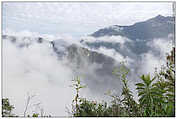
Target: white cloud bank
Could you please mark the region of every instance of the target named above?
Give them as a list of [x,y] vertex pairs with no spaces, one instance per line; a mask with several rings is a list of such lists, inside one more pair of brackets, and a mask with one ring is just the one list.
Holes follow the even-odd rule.
[[125,37],[119,36],[106,36],[97,38],[89,36],[85,37],[80,38],[82,39],[86,42],[92,43],[97,42],[95,43],[100,42],[116,43],[120,43],[122,45],[126,42],[131,42],[131,40]]
[[[41,102],[44,110],[46,113],[55,116],[67,116],[68,114],[66,111],[66,106],[70,107],[74,92],[72,90],[69,86],[73,77],[72,71],[64,65],[64,61],[58,61],[57,58],[53,52],[52,48],[49,47],[48,44],[34,44],[27,48],[18,48],[7,40],[3,40],[3,73],[2,71],[3,77],[3,97],[9,97],[11,102],[15,107],[15,113],[20,116],[23,116],[27,95],[28,91],[31,95],[35,94],[36,96],[32,102],[35,103]],[[27,113],[28,114],[34,111],[32,104]]]

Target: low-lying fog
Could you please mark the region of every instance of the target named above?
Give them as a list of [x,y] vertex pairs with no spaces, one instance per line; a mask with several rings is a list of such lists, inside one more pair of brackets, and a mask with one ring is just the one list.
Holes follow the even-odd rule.
[[[103,100],[109,100],[110,98],[104,94],[108,90],[112,90],[120,94],[121,90],[121,83],[119,79],[110,79],[106,76],[102,77],[94,72],[98,67],[99,69],[103,68],[102,64],[94,63],[90,65],[87,65],[81,69],[77,69],[73,70],[70,65],[68,65],[69,60],[66,58],[58,59],[57,55],[54,51],[52,45],[47,41],[41,43],[28,41],[22,41],[22,38],[16,37],[16,41],[15,43],[8,39],[3,39],[2,49],[3,53],[3,73],[2,71],[3,79],[3,97],[6,97],[10,99],[10,103],[15,106],[14,113],[18,115],[23,116],[23,114],[28,95],[35,95],[31,100],[28,110],[27,114],[31,114],[33,111],[40,112],[41,108],[44,109],[45,114],[48,115],[49,114],[53,116],[68,116],[67,108],[71,110],[71,104],[75,94],[75,90],[69,85],[73,84],[71,80],[76,76],[76,71],[79,72],[82,83],[87,85],[87,87],[81,91],[81,96],[90,99],[96,100],[100,102]],[[138,55],[132,51],[129,50],[124,44],[127,42],[131,43],[133,41],[124,37],[118,36],[114,36],[110,37],[104,37],[96,39],[92,37],[87,37],[87,42],[103,42],[120,43],[120,48],[126,52],[126,57],[124,57],[122,53],[113,49],[107,48],[103,46],[96,49],[80,44],[78,40],[74,42],[71,39],[67,41],[64,37],[62,41],[70,42],[70,44],[75,43],[80,47],[84,47],[89,49],[91,51],[95,51],[103,54],[112,58],[117,62],[126,61],[126,65],[130,68],[129,83],[131,91],[135,89],[134,84],[139,81],[140,74],[149,74],[153,75],[156,66],[159,70],[160,66],[165,64],[165,59],[166,53],[170,52],[172,48],[172,43],[170,38],[159,38],[151,40],[145,44],[151,48],[145,53]],[[23,48],[19,46],[25,42],[29,42],[30,45]],[[83,56],[83,61],[87,62]],[[84,79],[90,77],[94,79]],[[60,40],[58,42],[60,45]],[[36,40],[32,39],[34,41]]]

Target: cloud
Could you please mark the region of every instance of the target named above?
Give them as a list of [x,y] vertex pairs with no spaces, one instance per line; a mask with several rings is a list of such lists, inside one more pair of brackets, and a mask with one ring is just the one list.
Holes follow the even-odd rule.
[[[89,48],[89,49],[97,52],[102,53],[113,58],[118,62],[125,61],[127,62],[127,66],[128,66],[133,70],[139,74],[137,75],[142,74],[150,73],[152,74],[155,70],[155,68],[160,68],[161,65],[165,65],[166,58],[167,54],[171,52],[173,45],[174,47],[174,39],[169,33],[168,37],[164,38],[157,38],[150,40],[146,41],[143,45],[147,48],[143,52],[137,53],[137,50],[140,51],[142,50],[140,49],[136,49],[137,45],[136,44],[142,41],[138,41],[136,42],[125,37],[119,36],[107,36],[98,38],[90,37],[83,37],[82,39],[84,40],[82,44],[84,44],[84,47]],[[91,46],[89,44],[87,47],[87,43],[91,43]],[[94,46],[96,47],[91,47],[95,44],[98,44]],[[111,42],[114,45],[110,45]],[[109,43],[109,45],[107,44],[105,43]],[[120,45],[115,45],[118,44]],[[137,71],[138,69],[138,73]]]
[[125,37],[119,36],[106,36],[97,38],[89,36],[85,37],[80,38],[85,40],[83,41],[85,42],[93,43],[96,42],[104,42],[117,43],[124,44],[126,42],[131,42],[131,40]]
[[172,49],[172,48],[174,45],[172,41],[173,41],[173,39],[167,38],[161,38],[157,39],[153,39],[152,41],[147,42],[147,45],[151,47],[150,48],[148,52],[146,53],[141,54],[141,59],[142,57],[141,64],[139,70],[142,74],[148,73],[153,74],[154,74],[155,69],[156,67],[158,72],[159,71],[161,66],[164,65],[166,65],[166,57],[170,52]]
[[32,37],[40,36],[39,33],[34,32],[30,32],[26,30],[21,31],[19,32],[15,32],[14,30],[7,28],[9,29],[3,30],[3,33],[1,34],[5,35],[16,36],[27,37],[29,37],[34,36]]
[[[138,43],[138,42],[127,40],[126,39],[126,38],[120,36],[118,37],[113,37],[115,38],[113,42],[112,39],[112,37],[108,37],[100,39],[99,40],[95,38],[91,37],[83,38],[85,46],[86,45],[85,42],[92,43],[93,46],[95,44],[93,43],[98,43],[95,48],[91,46],[87,46],[85,47],[90,49],[90,50],[98,52],[111,57],[117,61],[118,62],[126,61],[126,66],[129,67],[130,71],[128,78],[130,87],[131,87],[131,90],[133,90],[136,100],[137,99],[135,83],[139,82],[140,80],[139,76],[143,75],[141,74],[146,74],[150,73],[152,77],[153,76],[156,68],[158,72],[159,71],[162,65],[166,65],[166,58],[167,54],[171,52],[173,45],[174,47],[174,43],[172,42],[174,39],[170,37],[164,38],[158,38],[146,41],[142,47],[143,48],[144,47],[148,47],[148,49],[146,48],[146,50],[141,53],[137,53],[136,51],[137,50],[142,50],[136,48],[136,43]],[[116,44],[117,43],[122,45],[119,48]],[[114,45],[110,46],[107,45],[110,43],[114,44]],[[109,43],[106,45],[101,43],[104,42]],[[127,43],[130,43],[131,47],[128,47]],[[136,50],[131,50],[132,48],[134,49],[135,48]],[[123,42],[119,42],[123,40],[125,41]]]
[[[114,59],[118,62],[126,61],[128,66],[129,65],[134,61],[132,57],[133,55],[134,57],[133,51],[132,53],[128,47],[127,47],[125,43],[131,43],[129,44],[133,43],[133,41],[125,37],[121,36],[107,36],[96,38],[89,36],[86,37],[82,37],[81,39],[83,46],[82,44],[82,46],[87,48],[93,51],[95,51],[103,54],[113,58]],[[98,48],[95,49],[94,47],[87,46],[88,43],[90,43],[94,45],[95,43],[98,44]],[[110,45],[104,45],[108,43]],[[82,40],[83,40],[84,40],[83,42]],[[117,50],[118,49],[120,50]]]
[[161,52],[159,54],[163,55],[162,56],[162,57],[166,57],[164,56],[172,50],[172,46],[174,45],[173,40],[174,39],[168,38],[163,38],[159,39],[154,39],[146,44],[155,50]]
[[44,38],[48,40],[49,40],[53,41],[52,40],[56,39],[56,36],[48,34],[41,34],[37,32],[32,32],[28,30],[24,30],[20,31],[17,32],[13,30],[8,28],[9,29],[3,30],[3,33],[1,34],[5,35],[19,37],[23,38],[24,37],[33,37],[31,38],[40,37]]
[[[10,41],[10,39],[3,39],[3,97],[9,97],[11,102],[16,106],[15,113],[19,115],[23,115],[24,108],[25,104],[25,100],[28,92],[36,95],[32,102],[33,103],[41,102],[45,112],[54,116],[65,116],[69,114],[66,111],[66,106],[71,108],[71,103],[75,93],[73,92],[74,90],[69,87],[71,81],[75,75],[79,75],[83,83],[87,85],[87,87],[81,91],[81,95],[89,99],[93,99],[98,101],[107,100],[110,98],[104,95],[105,92],[109,90],[113,90],[119,93],[121,92],[121,81],[115,77],[112,73],[113,68],[118,67],[119,62],[127,60],[127,65],[131,71],[128,77],[131,89],[134,93],[135,97],[137,98],[135,90],[135,83],[140,81],[139,77],[141,74],[145,74],[149,73],[153,74],[155,67],[160,68],[161,65],[165,64],[165,53],[169,52],[171,47],[171,42],[168,38],[158,39],[154,39],[146,44],[150,47],[147,51],[141,54],[137,54],[133,52],[129,52],[130,49],[126,46],[126,43],[133,43],[135,42],[128,39],[120,36],[116,37],[105,37],[98,40],[90,37],[86,39],[95,42],[101,42],[102,39],[105,43],[121,44],[120,50],[116,50],[112,48],[107,48],[103,46],[96,49],[91,48],[84,46],[80,47],[76,45],[78,49],[74,52],[76,61],[80,63],[80,68],[74,64],[75,59],[69,60],[65,57],[62,59],[58,59],[58,57],[51,46],[48,41],[46,41],[40,44],[35,42],[33,42],[34,38],[26,40],[23,39],[23,32],[21,37],[16,36],[17,40],[15,43]],[[53,40],[58,43],[58,48],[64,42],[69,45],[73,43],[79,43],[79,41],[73,41],[72,37],[67,36],[61,37],[63,35],[58,35],[57,40]],[[89,58],[89,54],[83,54],[88,50],[82,50],[82,47],[88,48],[92,52],[95,57]],[[25,43],[29,43],[33,43],[27,47],[19,48],[18,44]],[[27,113],[31,113],[35,110],[32,105]],[[27,32],[25,33],[28,35],[34,35]],[[102,54],[106,55],[101,58]],[[122,50],[124,52],[119,52]],[[126,53],[126,56],[123,55]],[[21,33],[17,34],[20,35]]]
[[[34,103],[41,102],[46,113],[55,116],[55,115],[64,116],[68,115],[66,111],[66,106],[70,107],[74,92],[72,90],[69,86],[73,77],[72,71],[64,65],[64,61],[58,61],[56,55],[51,47],[47,43],[41,44],[35,44],[31,45],[27,48],[19,48],[17,47],[7,39],[3,41],[3,93],[3,97],[8,97],[12,103],[15,107],[15,113],[20,116],[23,116],[24,109],[26,101],[27,91],[31,94],[35,94],[36,96],[32,102]],[[29,108],[28,114],[33,112],[32,107]]]
[[18,37],[19,39],[16,40],[20,40],[20,38],[23,39],[25,37],[33,38],[37,38],[39,37],[43,38],[48,41],[60,40],[64,40],[65,38],[65,42],[70,43],[68,44],[72,44],[72,43],[80,45],[80,39],[75,38],[71,35],[67,34],[54,34],[56,35],[48,34],[40,33],[36,32],[32,32],[28,30],[24,30],[16,32],[15,30],[11,29],[8,28],[8,29],[2,31],[2,34],[5,35]]
[[[80,58],[81,56],[80,62],[85,63],[79,69],[74,63],[69,61],[66,56],[59,60],[58,57],[51,46],[48,41],[40,43],[35,42],[35,39],[29,38],[30,43],[28,46],[22,47],[18,47],[24,43],[29,43],[29,42],[24,41],[23,37],[16,37],[16,41],[12,42],[9,38],[3,39],[3,97],[8,97],[12,103],[16,107],[14,113],[20,116],[23,116],[28,91],[32,95],[36,95],[32,100],[31,104],[28,110],[27,114],[32,114],[32,112],[36,110],[33,105],[39,102],[41,103],[41,107],[43,107],[45,113],[54,116],[68,116],[66,106],[71,110],[71,103],[75,93],[73,89],[70,86],[72,82],[71,81],[76,75],[80,76],[83,83],[87,85],[87,88],[81,91],[81,95],[90,99],[96,100],[99,102],[103,100],[106,100],[110,97],[103,95],[106,91],[111,89],[115,89],[119,90],[121,86],[120,81],[114,80],[116,78],[112,76],[112,68],[105,70],[104,64],[95,63],[91,64],[86,57],[82,56],[83,51],[79,49],[78,54]],[[61,40],[58,40],[60,46]],[[113,68],[113,65],[109,66]],[[37,110],[38,113],[41,110]]]
[[158,15],[159,14],[166,16],[172,15],[172,2],[154,2],[150,3],[140,2],[133,2],[135,3],[129,2],[99,2],[101,3],[95,2],[64,2],[4,2],[2,7],[3,9],[3,29],[10,28],[16,30],[14,31],[29,30],[35,32],[50,34],[71,34],[76,37],[81,36],[92,33],[98,29],[112,25],[129,25],[138,22],[143,21]]

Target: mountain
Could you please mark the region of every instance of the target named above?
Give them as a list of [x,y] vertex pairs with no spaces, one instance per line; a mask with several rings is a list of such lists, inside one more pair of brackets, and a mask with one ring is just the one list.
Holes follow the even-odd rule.
[[[26,50],[30,50],[31,46],[36,45],[34,46],[45,47],[49,50],[53,52],[51,56],[51,57],[56,56],[58,60],[58,62],[64,62],[64,65],[70,68],[75,76],[80,76],[82,77],[89,88],[94,93],[98,91],[102,91],[104,92],[111,88],[112,87],[116,88],[118,85],[120,88],[121,84],[120,81],[114,80],[117,78],[113,75],[112,74],[112,70],[120,65],[116,60],[111,57],[108,56],[88,49],[75,44],[70,44],[64,40],[62,39],[55,40],[53,41],[48,41],[44,39],[46,38],[38,37],[33,38],[31,37],[18,37],[14,36],[2,35],[3,42],[8,41],[15,46],[16,46],[17,49],[21,49],[25,48]],[[106,86],[104,85],[106,82]]]
[[[114,80],[118,78],[112,74],[113,68],[119,67],[119,63],[123,56],[123,58],[128,60],[128,65],[131,70],[129,76],[132,80],[132,82],[136,82],[138,79],[137,75],[140,71],[141,74],[142,64],[144,67],[144,54],[149,52],[153,54],[151,55],[157,57],[162,55],[158,52],[161,47],[153,48],[151,46],[153,38],[162,38],[160,37],[168,38],[170,34],[174,35],[174,17],[168,17],[158,16],[148,20],[144,22],[140,22],[130,26],[120,26],[116,25],[101,29],[91,35],[95,37],[96,41],[89,42],[88,39],[82,39],[79,45],[69,43],[66,39],[58,39],[53,41],[49,41],[44,38],[40,37],[21,37],[5,35],[2,35],[3,45],[5,40],[10,41],[10,43],[14,45],[18,50],[20,49],[27,48],[24,50],[30,50],[31,46],[46,48],[47,49],[43,51],[51,50],[51,57],[55,57],[59,63],[64,63],[64,66],[69,67],[74,75],[75,76],[80,76],[88,87],[91,92],[94,93],[100,94],[100,92],[104,92],[111,89],[118,90],[118,93],[121,88],[121,80]],[[120,37],[115,37],[115,39],[108,39],[116,35],[120,35]],[[106,40],[100,39],[103,36],[107,36]],[[122,39],[120,42],[113,42],[111,41]],[[174,37],[170,38],[173,39]],[[11,45],[7,46],[10,47]],[[60,68],[63,69],[63,67]]]
[[[93,93],[101,92],[105,92],[111,88],[114,88],[121,87],[121,84],[119,80],[118,81],[114,79],[118,79],[112,73],[113,69],[119,66],[120,64],[114,59],[108,56],[98,52],[89,50],[86,48],[81,47],[74,44],[73,44],[68,47],[67,48],[67,58],[69,63],[70,61],[69,65],[73,70],[75,74],[75,75],[80,76],[84,79],[84,81],[87,85],[89,89]],[[105,85],[106,83],[106,87]]]
[[118,35],[127,37],[128,38],[133,40],[140,39],[146,39],[160,38],[167,37],[169,33],[170,34],[174,34],[175,29],[175,18],[173,17],[166,17],[159,15],[155,17],[145,21],[136,23],[132,25],[128,26],[125,26],[115,25],[104,28],[97,31],[90,35],[94,37],[111,36],[118,36]]
[[[97,40],[93,41],[91,40],[93,39],[88,40],[87,38],[81,40],[80,42],[84,45],[92,49],[98,49],[102,47],[104,47],[108,49],[112,49],[120,53],[125,57],[126,57],[128,53],[130,55],[128,56],[137,57],[132,54],[139,55],[148,52],[151,47],[150,43],[152,43],[154,39],[158,39],[160,38],[165,39],[172,40],[174,41],[175,21],[175,17],[166,17],[159,15],[155,17],[150,19],[143,22],[139,22],[129,26],[123,26],[115,25],[104,28],[97,31],[90,35],[92,36]],[[113,40],[116,41],[121,40],[119,39],[123,39],[122,43],[120,42],[113,42]],[[127,37],[130,40],[126,40]],[[159,55],[161,54],[157,53],[155,54]]]

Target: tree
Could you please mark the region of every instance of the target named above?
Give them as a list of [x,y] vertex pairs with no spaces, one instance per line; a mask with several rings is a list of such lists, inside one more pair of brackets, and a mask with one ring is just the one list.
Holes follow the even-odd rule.
[[137,102],[135,101],[132,93],[128,86],[128,82],[127,77],[129,70],[124,64],[125,63],[121,63],[121,66],[118,68],[113,70],[113,74],[117,76],[118,79],[122,81],[122,92],[120,97],[115,95],[110,92],[107,94],[113,98],[113,99],[110,106],[108,106],[106,102],[104,103],[96,103],[96,101],[90,101],[84,98],[80,98],[79,95],[79,90],[83,87],[80,83],[80,79],[76,78],[75,82],[76,82],[73,86],[76,90],[76,95],[74,100],[75,104],[76,110],[73,115],[76,116],[130,116],[141,116],[145,117],[145,116],[149,117],[170,116],[175,116],[175,50],[174,47],[170,54],[165,58],[167,58],[167,62],[166,66],[162,66],[160,72],[155,71],[155,76],[151,77],[150,75],[151,74],[139,76],[142,82],[136,84],[136,89],[138,92],[138,96],[139,98]]
[[24,117],[26,117],[26,113],[28,109],[28,107],[32,98],[36,96],[35,95],[31,95],[31,97],[28,92],[28,96],[25,108],[24,113]]
[[132,93],[128,87],[128,83],[127,85],[128,81],[125,79],[121,81],[123,82],[122,94],[123,98],[121,101],[124,105],[126,111],[129,117],[130,116],[139,116],[139,111],[138,113],[139,109],[138,111],[138,105],[134,99]]
[[167,57],[167,65],[162,67],[159,73],[156,72],[156,74],[151,80],[150,75],[142,75],[141,77],[142,83],[138,83],[136,84],[138,92],[139,99],[141,111],[143,112],[143,115],[141,116],[174,116],[175,114],[175,59],[175,50],[173,47],[173,49],[169,55]]
[[152,83],[155,79],[156,78],[151,79],[150,77],[150,73],[149,75],[143,75],[140,77],[143,82],[142,83],[138,83],[136,84],[137,88],[136,88],[138,91],[138,95],[140,98],[139,97],[140,107],[141,107],[143,112],[144,112],[144,116],[152,116],[153,110],[154,93],[156,93],[156,90],[152,90],[154,89],[154,86],[152,84],[154,83]]
[[133,95],[129,88],[128,87],[128,83],[127,76],[130,71],[127,67],[126,67],[124,62],[121,62],[120,65],[120,67],[113,70],[113,73],[116,77],[117,75],[117,78],[121,80],[123,84],[122,91],[122,95],[121,93],[122,99],[119,99],[123,106],[124,110],[127,113],[122,116],[139,116],[138,109],[138,105],[135,100],[134,101]]
[[81,84],[80,78],[77,76],[76,78],[72,80],[73,84],[71,86],[72,88],[73,86],[76,91],[76,95],[72,102],[76,104],[72,104],[72,105],[73,111],[72,109],[74,116],[78,116],[79,114],[79,107],[78,102],[79,102],[81,98],[79,97],[79,93],[80,89],[87,87],[86,86]]
[[165,85],[162,87],[165,91],[164,95],[165,99],[165,105],[163,107],[164,111],[166,116],[175,116],[175,49],[174,46],[170,54],[166,57],[167,61],[166,66],[162,68],[160,72],[157,76],[161,84]]
[[2,117],[12,117],[15,115],[13,114],[12,113],[13,108],[14,110],[14,106],[10,104],[9,99],[8,98],[4,98],[3,100],[2,98]]

